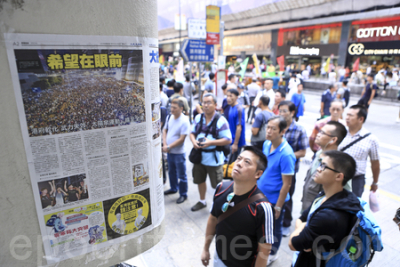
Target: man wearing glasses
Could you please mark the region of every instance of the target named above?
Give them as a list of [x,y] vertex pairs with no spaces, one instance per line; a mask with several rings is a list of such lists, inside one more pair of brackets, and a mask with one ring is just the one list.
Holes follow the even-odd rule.
[[[216,113],[217,100],[215,95],[207,92],[203,97],[203,114],[199,114],[195,117],[190,136],[190,139],[195,149],[202,149],[202,156],[201,163],[193,165],[192,173],[194,183],[197,184],[200,196],[200,200],[190,209],[193,211],[197,211],[207,206],[205,198],[206,192],[206,179],[209,174],[211,185],[214,189],[220,181],[221,182],[223,178],[223,166],[225,158],[223,151],[220,151],[216,148],[231,144],[232,137],[227,120],[222,116]],[[216,134],[216,138],[212,135],[214,130]],[[211,129],[214,123],[216,129]]]
[[290,228],[292,220],[292,212],[293,206],[292,197],[294,193],[295,189],[296,179],[296,174],[299,169],[299,163],[300,159],[306,155],[306,150],[309,145],[308,139],[305,128],[299,124],[295,122],[296,114],[296,107],[294,103],[290,101],[282,101],[279,105],[279,112],[280,116],[284,117],[288,126],[284,134],[284,136],[289,144],[293,150],[294,154],[296,158],[295,170],[294,174],[291,179],[291,186],[289,191],[290,199],[286,202],[283,218],[283,224],[282,235],[286,237],[290,235]]
[[323,190],[313,202],[311,206],[303,212],[301,216],[296,222],[296,228],[290,237],[289,246],[292,251],[296,251],[293,260],[295,267],[306,266],[325,266],[325,261],[321,260],[320,265],[317,265],[317,254],[323,251],[334,251],[339,248],[341,243],[348,234],[352,226],[353,215],[348,211],[356,213],[362,209],[360,202],[354,193],[344,190],[343,186],[354,176],[356,169],[356,161],[349,155],[339,151],[331,150],[321,153],[321,162],[315,177],[315,182],[322,185]]
[[[267,165],[267,161],[266,157],[261,150],[251,146],[246,146],[238,157],[234,165],[232,172],[233,182],[226,181],[218,185],[214,195],[214,201],[207,224],[204,248],[201,256],[202,264],[208,267],[210,260],[210,255],[209,248],[214,237],[216,234],[216,250],[214,258],[214,267],[237,266],[248,266],[265,267],[266,265],[273,241],[273,215],[272,208],[265,197],[257,186],[257,180],[263,173]],[[242,203],[242,207],[228,214],[235,206],[239,207]],[[249,204],[245,203],[249,198],[256,198],[256,196],[260,197],[256,200],[250,199]]]
[[332,101],[332,102],[329,109],[330,111],[330,116],[321,120],[317,121],[311,134],[309,138],[309,144],[311,149],[315,154],[321,147],[315,143],[315,142],[317,135],[322,128],[327,122],[332,121],[337,121],[344,125],[345,125],[345,122],[342,118],[341,120],[344,109],[343,108],[343,104],[340,99],[336,99]]
[[[316,153],[311,166],[307,172],[303,187],[302,206],[302,211],[303,211],[310,207],[315,198],[322,189],[322,184],[317,184],[314,180],[315,176],[317,173],[317,169],[320,164],[321,160],[320,155],[327,151],[333,150],[337,150],[339,145],[343,140],[347,134],[347,130],[341,123],[334,121],[329,121],[319,132],[316,138],[316,144],[322,148]],[[351,188],[347,183],[344,188],[351,191]]]

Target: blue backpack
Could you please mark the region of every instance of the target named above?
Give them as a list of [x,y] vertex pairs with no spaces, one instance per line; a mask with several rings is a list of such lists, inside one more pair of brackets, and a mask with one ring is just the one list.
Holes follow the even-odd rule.
[[360,198],[359,198],[362,208],[363,206],[364,211],[358,211],[356,214],[356,222],[349,235],[342,243],[340,247],[334,253],[324,252],[322,254],[323,259],[327,261],[325,267],[335,267],[339,266],[344,267],[354,267],[367,266],[372,261],[375,251],[382,251],[383,247],[381,236],[381,229],[377,224],[375,219],[366,202]]

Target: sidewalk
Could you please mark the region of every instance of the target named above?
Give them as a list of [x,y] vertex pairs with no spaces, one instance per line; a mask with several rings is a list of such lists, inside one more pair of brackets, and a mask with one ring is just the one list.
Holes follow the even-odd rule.
[[[200,259],[202,251],[207,220],[211,206],[214,191],[207,179],[207,189],[206,198],[208,207],[193,213],[190,209],[199,199],[197,187],[193,182],[192,173],[192,165],[187,159],[187,172],[189,184],[188,200],[178,206],[175,202],[179,194],[165,196],[165,235],[159,243],[151,249],[127,262],[138,267],[151,267],[155,266],[174,267],[202,266]],[[377,220],[382,229],[383,233],[382,237],[384,245],[384,251],[376,254],[370,266],[398,266],[400,261],[400,234],[392,219],[395,211],[400,205],[400,196],[390,195],[381,195],[380,198],[381,211],[374,214]],[[295,189],[293,213],[294,220],[300,216],[302,190],[304,177],[311,161],[312,152],[308,149],[306,157],[301,162]],[[288,246],[288,237],[283,237],[279,254],[279,258],[270,266],[275,267],[286,267],[290,266],[293,253]],[[188,156],[192,145],[188,137],[185,142],[186,152]],[[364,200],[368,201],[368,195],[369,191],[366,187],[363,197]],[[213,257],[215,247],[214,243],[210,246],[211,257]],[[246,123],[246,137],[249,137],[250,125]],[[168,180],[164,187],[165,190],[170,189]],[[371,177],[367,177],[367,185],[371,182]],[[295,222],[293,221],[291,230],[293,231]]]

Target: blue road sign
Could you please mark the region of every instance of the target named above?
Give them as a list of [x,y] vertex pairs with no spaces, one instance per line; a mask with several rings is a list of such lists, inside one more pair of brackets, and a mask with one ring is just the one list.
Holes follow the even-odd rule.
[[213,62],[214,60],[214,45],[207,45],[205,40],[185,39],[183,43],[182,47],[180,51],[182,56],[184,57],[185,61],[196,62]]

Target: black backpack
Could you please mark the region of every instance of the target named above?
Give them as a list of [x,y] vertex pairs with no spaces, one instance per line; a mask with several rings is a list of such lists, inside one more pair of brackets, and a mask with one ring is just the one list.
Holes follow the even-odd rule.
[[[217,163],[219,163],[218,159],[216,155],[215,151],[221,151],[223,152],[225,157],[227,157],[230,153],[230,144],[222,146],[216,146],[216,148],[214,149],[202,149],[202,152],[211,153],[213,152]],[[217,130],[217,123],[221,116],[219,113],[215,113],[215,116],[208,129],[205,137],[207,137],[208,133],[212,135],[214,139],[218,139]],[[197,125],[195,134],[196,138],[198,134],[200,134],[203,124],[204,113],[202,113],[200,119],[200,123]]]

